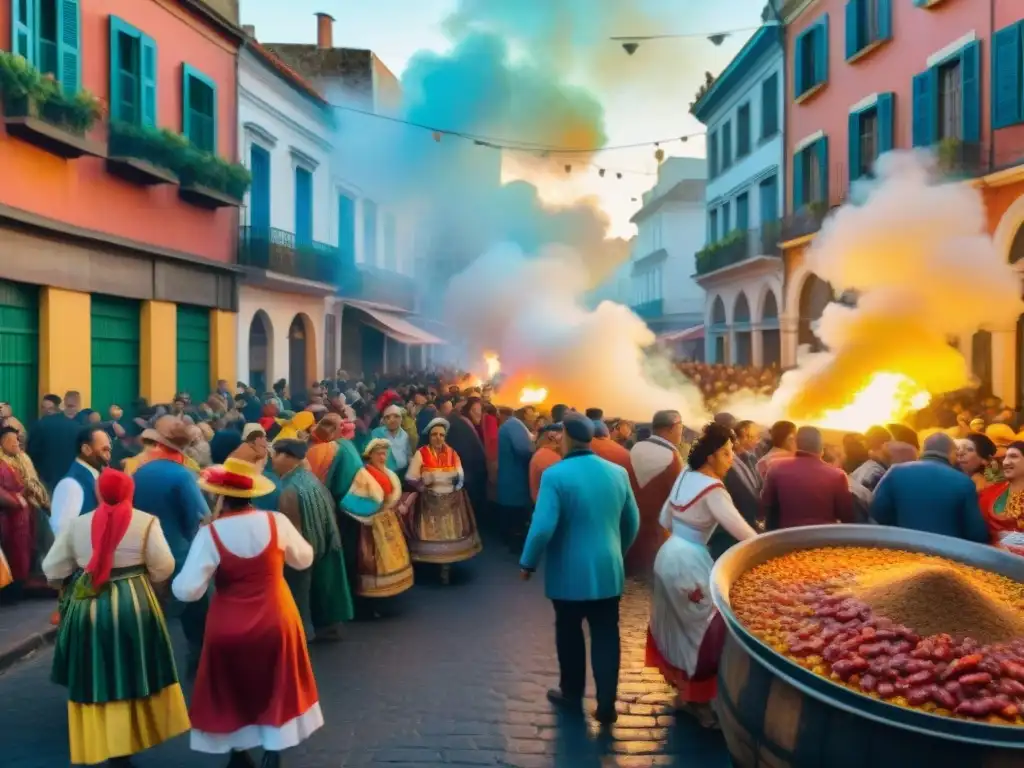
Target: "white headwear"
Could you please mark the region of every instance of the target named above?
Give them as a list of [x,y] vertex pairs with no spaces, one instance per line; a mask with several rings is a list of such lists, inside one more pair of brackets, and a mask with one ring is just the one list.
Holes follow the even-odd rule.
[[387,407],[382,413],[382,417],[386,417],[392,414],[402,415],[403,411],[398,405],[392,404]]
[[450,428],[450,423],[445,419],[441,417],[436,417],[428,423],[424,431],[425,434],[429,435],[433,428],[439,426],[443,427],[446,433]]

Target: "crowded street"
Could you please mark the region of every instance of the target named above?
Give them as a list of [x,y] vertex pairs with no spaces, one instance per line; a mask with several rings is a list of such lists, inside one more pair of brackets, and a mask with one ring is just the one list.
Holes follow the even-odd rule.
[[[364,766],[505,766],[527,768],[643,768],[661,765],[684,765],[693,768],[724,768],[728,763],[721,733],[703,731],[694,723],[671,713],[672,693],[656,671],[642,668],[648,608],[644,589],[630,586],[622,605],[623,656],[618,709],[622,714],[613,730],[602,736],[592,720],[557,714],[543,694],[557,678],[557,663],[551,652],[553,625],[550,605],[543,600],[541,581],[520,582],[515,558],[495,547],[453,574],[451,589],[439,585],[430,571],[395,609],[396,615],[376,623],[347,625],[342,642],[313,646],[312,657],[326,717],[331,724],[295,750],[294,764],[306,768],[360,768]],[[65,727],[63,690],[48,683],[53,651],[46,648],[0,675],[0,734],[5,768],[38,768],[68,764],[67,740],[56,737]],[[185,736],[134,758],[140,768],[216,767],[223,760],[191,753]]]

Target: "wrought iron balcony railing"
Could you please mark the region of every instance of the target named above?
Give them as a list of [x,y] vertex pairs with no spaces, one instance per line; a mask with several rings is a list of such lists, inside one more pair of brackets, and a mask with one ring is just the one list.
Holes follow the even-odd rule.
[[266,270],[293,277],[331,284],[337,284],[341,277],[341,262],[339,249],[335,246],[318,242],[298,243],[294,234],[280,229],[243,226],[240,230],[238,264]]
[[780,256],[780,250],[778,245],[781,222],[769,222],[756,229],[734,231],[718,241],[711,243],[696,253],[696,275],[704,275],[758,256]]

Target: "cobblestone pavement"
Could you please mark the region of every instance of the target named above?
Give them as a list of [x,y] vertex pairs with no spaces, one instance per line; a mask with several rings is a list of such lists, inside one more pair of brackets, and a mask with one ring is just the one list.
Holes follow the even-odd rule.
[[[418,585],[399,600],[392,618],[348,626],[345,641],[332,646],[314,646],[313,657],[327,726],[286,757],[286,765],[298,768],[338,768],[466,765],[529,768],[635,768],[670,765],[692,768],[726,768],[729,764],[720,734],[703,731],[685,717],[677,720],[668,707],[672,695],[656,671],[642,667],[647,615],[646,589],[631,584],[622,606],[623,652],[618,724],[604,735],[590,718],[559,716],[545,700],[545,691],[558,681],[553,642],[553,611],[543,596],[542,577],[522,584],[514,558],[492,546],[474,561],[453,572],[453,584],[443,588],[429,571],[418,575]],[[56,768],[68,765],[64,691],[48,682],[52,649],[40,652],[0,676],[0,763],[6,768]],[[226,761],[189,752],[187,735],[135,758],[139,768],[212,768]]]

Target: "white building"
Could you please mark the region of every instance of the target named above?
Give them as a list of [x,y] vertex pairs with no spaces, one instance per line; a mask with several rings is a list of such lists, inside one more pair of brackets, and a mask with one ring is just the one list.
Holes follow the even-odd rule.
[[644,319],[652,330],[660,334],[692,328],[702,322],[704,298],[703,291],[693,278],[695,252],[704,245],[706,220],[704,204],[706,171],[706,161],[702,158],[673,157],[660,165],[657,185],[644,194],[642,207],[630,220],[637,225],[638,232],[631,242],[628,301],[634,312]]
[[254,40],[251,36],[240,51],[238,66],[239,155],[253,176],[241,218],[238,263],[246,272],[239,286],[237,376],[263,392],[283,377],[296,392],[323,378],[325,367],[338,357],[336,320],[325,311],[338,283],[338,209],[331,165],[333,128],[331,108],[312,86]]
[[778,246],[779,222],[783,209],[784,129],[784,63],[781,28],[777,25],[760,27],[711,86],[690,107],[695,117],[707,126],[708,178],[706,189],[707,242],[696,258],[696,279],[704,290],[705,357],[709,361],[755,366],[781,363],[779,317],[783,302],[783,264]]

